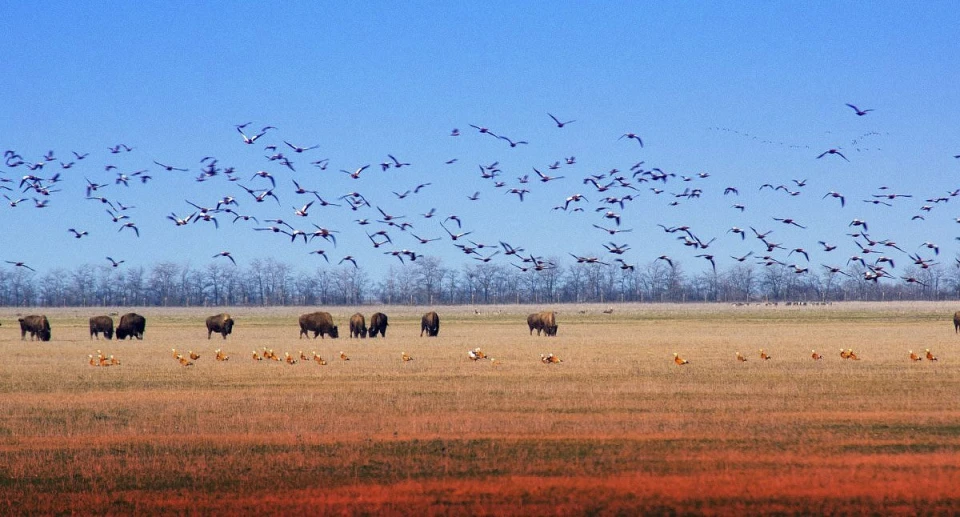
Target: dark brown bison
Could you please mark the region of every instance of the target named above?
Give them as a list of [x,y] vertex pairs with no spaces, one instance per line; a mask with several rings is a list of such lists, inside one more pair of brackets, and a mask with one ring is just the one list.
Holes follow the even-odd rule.
[[954,318],[953,318],[955,329],[955,333],[960,332],[960,311],[959,311],[954,314]]
[[145,328],[145,318],[141,315],[134,313],[127,313],[122,316],[119,323],[116,327],[116,336],[119,341],[127,338],[136,338],[142,341]]
[[544,336],[555,336],[557,331],[557,327],[555,319],[555,313],[552,311],[542,311],[542,312],[530,314],[527,319],[529,329],[531,336],[534,329],[536,329],[539,337],[542,331]]
[[94,316],[89,319],[89,327],[91,340],[95,337],[99,340],[99,334],[103,333],[104,337],[109,340],[113,338],[114,330],[114,322],[112,318],[103,314],[102,316]]
[[440,326],[440,320],[438,314],[432,311],[422,315],[421,326],[421,338],[423,334],[426,330],[428,337],[436,337],[438,334]]
[[21,339],[23,340],[29,331],[31,340],[49,341],[51,338],[51,328],[48,320],[45,315],[29,315],[18,319],[21,329]]
[[316,312],[301,315],[299,319],[300,329],[300,338],[312,331],[315,339],[318,335],[323,339],[325,333],[332,338],[338,338],[338,327],[333,324],[333,320],[331,314],[327,312]]
[[350,317],[349,324],[349,330],[351,338],[357,337],[362,338],[366,338],[368,329],[367,328],[365,319],[363,315],[359,313],[356,313]]
[[208,330],[208,338],[209,340],[214,332],[222,334],[223,339],[226,339],[227,335],[231,334],[234,324],[234,320],[226,313],[222,313],[206,318],[206,326]]
[[533,331],[537,330],[539,336],[542,330],[542,324],[539,313],[533,313],[528,315],[527,320],[528,326],[530,331],[530,335],[532,335]]
[[380,312],[375,312],[370,319],[370,325],[368,329],[368,334],[370,338],[376,337],[379,332],[380,337],[385,337],[385,332],[388,325],[388,317],[384,314]]

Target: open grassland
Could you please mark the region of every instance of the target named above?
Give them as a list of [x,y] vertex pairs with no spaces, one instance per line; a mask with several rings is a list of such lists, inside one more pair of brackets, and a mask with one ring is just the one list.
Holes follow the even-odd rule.
[[[953,333],[951,304],[888,304],[790,307],[698,305],[619,305],[608,315],[604,306],[559,306],[557,338],[529,337],[524,316],[546,307],[438,307],[442,324],[438,339],[419,338],[419,308],[363,308],[366,317],[380,309],[391,317],[386,339],[347,340],[349,310],[332,309],[342,338],[298,340],[298,308],[234,309],[234,335],[207,340],[203,320],[213,309],[134,309],[148,318],[144,341],[90,341],[86,318],[106,312],[89,309],[45,310],[54,328],[50,343],[21,342],[14,309],[0,310],[0,513],[145,513],[294,514],[298,513],[449,514],[823,513],[960,513],[960,338]],[[318,352],[329,364],[252,361],[251,354],[266,347],[280,355]],[[87,358],[99,349],[120,359],[121,366],[90,367]],[[171,349],[201,353],[194,366],[183,367],[172,358]],[[930,348],[940,360],[911,363],[907,351]],[[480,347],[499,362],[468,360],[466,350]],[[540,353],[556,353],[562,364],[542,365]],[[852,348],[862,360],[841,360],[839,348]],[[230,355],[228,362],[213,361],[216,347]],[[673,363],[674,351],[691,362],[681,367]],[[810,358],[812,348],[825,355],[818,363]],[[734,359],[738,350],[749,359],[743,364]],[[761,347],[773,357],[760,361]],[[415,358],[404,364],[401,351]]]

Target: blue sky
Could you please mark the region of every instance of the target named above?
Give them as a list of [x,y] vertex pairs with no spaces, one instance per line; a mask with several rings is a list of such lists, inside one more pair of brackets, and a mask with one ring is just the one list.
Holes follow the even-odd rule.
[[[381,224],[357,225],[356,218],[378,219],[375,208],[313,207],[304,219],[292,212],[313,197],[294,193],[292,179],[330,201],[355,190],[389,214],[403,215],[420,237],[445,237],[438,221],[456,213],[474,241],[491,245],[503,240],[538,256],[571,258],[569,253],[612,259],[602,243],[629,244],[624,261],[643,265],[666,253],[694,272],[709,265],[695,254],[712,252],[721,268],[732,265],[729,255],[765,254],[759,241],[727,232],[731,226],[774,231],[770,240],[811,251],[811,270],[823,263],[843,265],[858,250],[847,226],[854,217],[868,221],[872,239],[891,239],[912,253],[926,240],[941,245],[941,262],[949,263],[958,250],[960,197],[921,212],[924,200],[960,188],[960,92],[956,62],[960,10],[952,2],[925,2],[922,9],[893,2],[786,2],[566,3],[545,8],[523,3],[367,3],[349,8],[314,2],[205,3],[201,4],[51,2],[40,9],[29,3],[9,3],[4,33],[0,145],[35,164],[51,149],[57,159],[37,171],[0,165],[1,193],[24,203],[0,206],[5,232],[0,243],[0,260],[23,261],[39,271],[105,263],[106,255],[145,267],[166,260],[203,266],[228,249],[240,265],[271,256],[307,270],[326,263],[308,251],[324,248],[333,263],[350,254],[373,275],[398,261],[382,252],[402,248],[441,258],[447,267],[474,262],[447,239],[422,245],[405,232]],[[166,216],[194,213],[187,200],[206,207],[227,195],[237,198],[239,213],[284,220],[307,232],[317,225],[337,231],[337,245],[317,238],[307,245],[218,213],[219,230],[204,221],[177,228]],[[618,188],[602,195],[582,179],[617,168],[629,177],[632,164],[677,174],[665,184],[631,182],[638,191]],[[136,207],[125,212],[140,230],[140,238],[111,221],[100,202],[85,199],[85,179],[109,185],[95,194]],[[604,195],[636,197],[617,211],[630,232],[611,237],[591,225],[613,226],[597,209]],[[27,173],[49,178],[59,171],[61,179],[42,210],[17,185]],[[701,240],[717,239],[708,250],[692,251],[656,225],[689,225]],[[196,183],[205,155],[236,169],[237,183],[220,176]],[[262,169],[276,177],[278,201],[255,202],[238,184],[261,191],[270,181],[252,175]],[[248,130],[276,126],[253,145],[245,145],[234,125],[248,122]],[[294,164],[295,172],[266,159],[265,145],[276,145]],[[395,245],[375,249],[363,232],[387,229]],[[583,213],[551,209],[574,193],[584,194]],[[502,189],[480,176],[479,166],[500,162]],[[116,175],[146,169],[152,180],[115,185]],[[884,192],[913,195],[891,201],[892,207],[862,202]],[[516,146],[475,131],[470,123],[530,144]],[[389,153],[410,166],[381,171]],[[700,199],[673,198],[687,187],[703,189]],[[432,184],[404,200],[394,196],[423,182]],[[819,239],[840,245],[834,253],[817,252]],[[564,179],[538,183],[532,168]],[[546,113],[577,121],[557,129]],[[758,188],[763,184],[785,185],[800,195]],[[831,190],[845,194],[846,206],[822,196]],[[283,141],[317,148],[297,155]],[[815,158],[830,147],[840,149],[850,162],[833,155]],[[776,222],[772,217],[796,219],[806,230]],[[134,150],[114,155],[107,149],[123,142]],[[341,172],[372,164],[355,180]],[[845,103],[875,110],[859,118]],[[153,161],[191,169],[168,173]],[[629,132],[642,136],[644,146],[619,136]],[[529,188],[522,203],[508,188]],[[88,230],[89,235],[77,240],[66,229]],[[329,158],[326,171],[309,163]],[[432,220],[417,214],[437,208]],[[71,151],[90,153],[78,162]],[[732,185],[741,195],[722,195]],[[68,170],[57,162],[77,162]]]

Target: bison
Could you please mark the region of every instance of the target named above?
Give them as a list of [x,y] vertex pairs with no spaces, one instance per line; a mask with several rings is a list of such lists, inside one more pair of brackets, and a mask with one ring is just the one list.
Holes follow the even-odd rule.
[[45,315],[29,315],[18,319],[21,329],[21,340],[25,339],[27,332],[29,332],[32,340],[36,339],[42,341],[49,341],[51,337],[51,328],[48,320]]
[[112,318],[103,314],[102,316],[94,316],[89,319],[89,327],[91,340],[95,337],[98,339],[101,332],[107,340],[112,339],[114,332],[114,322]]
[[366,338],[368,329],[367,328],[364,316],[360,313],[356,313],[350,317],[349,324],[349,330],[351,338],[357,337],[362,338]]
[[553,311],[544,311],[539,313],[541,322],[543,327],[543,331],[546,336],[556,336],[558,326],[557,328],[555,314]]
[[542,311],[542,312],[530,314],[527,319],[529,329],[531,336],[534,329],[536,329],[539,337],[542,331],[544,336],[555,336],[557,331],[557,327],[555,319],[555,313],[552,311]]
[[954,318],[953,318],[955,329],[955,333],[960,332],[960,311],[959,311],[954,314]]
[[438,334],[440,326],[440,320],[438,314],[432,311],[422,315],[421,326],[421,338],[426,330],[428,337],[436,337]]
[[206,320],[206,326],[208,330],[208,338],[209,340],[214,332],[222,334],[223,339],[226,339],[227,335],[231,334],[234,323],[234,320],[226,313],[221,313],[216,315],[208,317]]
[[115,332],[118,340],[122,340],[128,338],[136,338],[142,341],[145,328],[145,318],[141,315],[134,313],[127,313],[122,316]]
[[325,333],[332,338],[338,338],[338,327],[333,324],[333,320],[331,314],[327,312],[315,312],[301,315],[299,319],[300,329],[300,338],[312,331],[315,339],[318,335],[323,339]]
[[370,319],[370,325],[368,328],[368,334],[370,338],[376,337],[379,332],[381,337],[385,337],[385,332],[388,325],[388,317],[384,314],[380,312],[375,312]]
[[539,336],[542,330],[542,323],[539,313],[533,313],[528,315],[527,320],[528,325],[530,332],[531,337],[533,332],[536,328]]

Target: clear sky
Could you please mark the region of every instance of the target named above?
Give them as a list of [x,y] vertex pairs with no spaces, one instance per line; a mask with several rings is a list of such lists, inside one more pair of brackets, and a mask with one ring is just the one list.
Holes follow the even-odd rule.
[[[960,197],[938,203],[925,203],[960,187],[960,38],[960,10],[955,2],[644,2],[563,2],[547,7],[531,2],[364,2],[346,7],[331,2],[6,2],[2,45],[0,148],[17,152],[26,164],[0,167],[0,202],[0,260],[21,261],[40,271],[106,262],[105,256],[148,267],[166,259],[203,267],[228,250],[240,265],[271,256],[307,270],[326,263],[313,250],[324,249],[334,265],[348,254],[373,275],[399,261],[383,252],[403,248],[441,258],[447,267],[474,262],[447,237],[439,222],[455,213],[477,243],[507,242],[537,256],[615,258],[602,244],[630,245],[623,260],[643,265],[666,253],[693,273],[710,265],[696,254],[712,253],[721,269],[733,264],[730,255],[767,254],[759,240],[727,232],[733,226],[773,231],[769,240],[810,251],[811,271],[822,263],[842,265],[859,249],[848,234],[853,218],[867,220],[872,239],[891,239],[912,254],[927,240],[941,246],[940,262],[951,263],[959,248]],[[187,201],[212,208],[224,195],[237,198],[237,212],[258,217],[259,224],[216,213],[219,229],[204,220],[178,227],[165,216],[196,213]],[[284,235],[252,230],[277,217],[309,233],[315,225],[337,231],[337,244],[318,238],[293,243]],[[708,250],[692,250],[656,225],[687,225],[702,241],[717,238]],[[603,194],[582,179],[617,168],[637,190],[616,186]],[[86,180],[107,185],[90,195],[132,206],[116,224],[100,201],[86,199]],[[377,207],[412,224],[416,236],[444,239],[423,245],[407,232],[381,224]],[[293,179],[341,207],[312,205],[306,218],[293,213],[315,196],[294,193]],[[197,183],[206,156],[216,157],[218,168],[235,167],[235,183],[222,174]],[[271,184],[255,172],[268,171],[276,180],[276,198],[259,203],[239,185],[261,192]],[[641,169],[677,174],[664,184],[632,177],[631,166],[642,161]],[[23,175],[44,177],[49,197],[19,187]],[[373,205],[352,212],[338,197],[358,191]],[[145,170],[152,180],[116,184],[117,174]],[[245,134],[275,125],[250,146],[234,126],[249,122]],[[622,233],[612,237],[592,225],[616,227],[605,211],[620,213]],[[366,235],[383,228],[394,242],[375,249]],[[270,144],[292,161],[295,171],[267,158]],[[472,124],[526,143],[515,146],[472,128]],[[586,197],[567,211],[551,209],[575,193]],[[479,166],[497,162],[502,174],[483,180]],[[634,196],[622,208],[602,201],[603,196]],[[390,154],[411,165],[381,171]],[[807,262],[782,250],[772,253],[786,263]],[[700,198],[675,198],[687,188],[703,190]],[[905,254],[894,251],[897,272],[909,264]],[[543,184],[533,169],[563,178]],[[824,194],[832,190],[845,195],[846,207]],[[820,252],[820,239],[840,246],[833,252]],[[283,142],[317,148],[298,154]],[[396,196],[423,183],[431,184],[402,199]],[[889,200],[871,197],[884,193],[914,196]],[[356,180],[344,173],[371,164]],[[547,113],[572,122],[559,129]],[[859,117],[846,103],[873,110]],[[114,154],[108,149],[120,143],[133,150]],[[794,218],[805,230],[772,218]],[[767,182],[800,194],[759,187]],[[190,171],[166,171],[154,161]],[[835,148],[850,161],[836,155],[816,156]],[[134,222],[141,237],[120,225]],[[529,189],[521,201],[510,189]],[[328,158],[326,171],[310,164]],[[90,233],[78,240],[67,228]],[[635,132],[643,142],[621,137]],[[435,207],[434,219],[420,216]],[[49,201],[39,209],[32,198]]]

